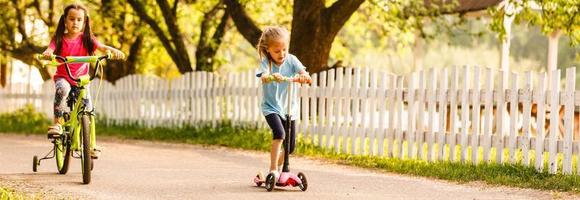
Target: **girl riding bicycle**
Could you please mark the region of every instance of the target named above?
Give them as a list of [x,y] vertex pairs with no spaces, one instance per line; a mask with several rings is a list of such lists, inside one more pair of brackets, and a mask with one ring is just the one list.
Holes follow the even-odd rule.
[[[285,77],[293,77],[298,74],[298,82],[303,83],[310,83],[311,79],[301,62],[293,55],[288,53],[289,33],[285,28],[279,27],[266,27],[259,40],[258,47],[259,54],[261,61],[257,77],[260,77],[263,84],[263,90],[262,111],[270,128],[272,129],[273,137],[271,148],[270,163],[270,173],[276,174],[276,179],[279,174],[284,157],[280,150],[285,136],[285,131],[286,120],[290,120],[291,130],[287,139],[290,149],[289,153],[292,153],[295,147],[295,116],[297,116],[297,98],[293,98],[291,115],[293,119],[285,119],[287,108],[286,101],[288,87],[290,83],[280,81]],[[279,83],[271,83],[275,81]]]
[[[84,6],[77,4],[71,4],[65,7],[64,12],[60,17],[56,32],[52,38],[48,48],[42,54],[48,58],[54,54],[65,57],[68,56],[84,56],[93,55],[95,50],[104,51],[110,51],[115,58],[124,59],[124,53],[116,49],[100,43],[93,35],[90,25],[88,11]],[[63,115],[66,108],[66,100],[71,90],[71,86],[76,86],[76,82],[68,76],[64,65],[59,65],[53,78],[55,82],[54,119],[53,117],[54,124],[48,128],[48,135],[59,135],[63,133],[63,128],[64,120]],[[89,70],[89,63],[68,64],[72,75],[77,77],[88,74]],[[88,96],[87,109],[92,111],[92,104]],[[92,152],[94,158],[98,156],[99,149],[95,148]]]

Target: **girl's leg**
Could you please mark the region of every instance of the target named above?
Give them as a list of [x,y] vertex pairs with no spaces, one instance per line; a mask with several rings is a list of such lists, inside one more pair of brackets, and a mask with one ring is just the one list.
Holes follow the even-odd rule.
[[278,171],[277,167],[278,167],[279,162],[276,162],[282,159],[284,155],[280,150],[281,146],[282,146],[282,141],[284,140],[278,139],[274,139],[272,142],[271,150],[270,163],[270,171]]
[[270,171],[277,171],[277,164],[280,157],[280,151],[284,137],[284,128],[281,117],[279,115],[275,114],[271,114],[266,116],[266,120],[271,129],[272,129],[273,137],[271,149],[270,161]]
[[[290,149],[289,154],[291,154],[294,152],[296,141],[295,143],[296,136],[295,138],[296,133],[295,124],[295,120],[291,120],[291,129],[288,140],[290,145]],[[279,167],[279,170],[282,170],[282,167],[284,160],[285,155],[284,152],[286,149],[285,145],[284,147],[280,152],[281,155],[280,156],[277,163]],[[286,130],[286,121],[282,120],[283,126],[284,126],[284,130]]]
[[57,78],[55,81],[55,96],[53,110],[54,108],[54,116],[53,120],[54,124],[53,126],[49,127],[49,134],[61,134],[62,132],[62,125],[64,124],[64,120],[63,115],[66,109],[66,101],[69,93],[71,89],[71,85],[63,78]]

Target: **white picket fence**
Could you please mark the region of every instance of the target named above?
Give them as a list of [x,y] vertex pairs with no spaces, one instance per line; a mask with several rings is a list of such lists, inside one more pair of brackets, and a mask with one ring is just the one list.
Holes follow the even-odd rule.
[[[509,163],[522,163],[543,171],[545,162],[550,173],[577,174],[580,170],[576,165],[580,149],[578,131],[574,131],[575,106],[580,105],[580,96],[575,93],[575,68],[566,69],[565,90],[560,90],[560,70],[551,73],[551,88],[546,88],[549,82],[545,73],[511,73],[470,66],[427,70],[404,76],[396,76],[383,71],[364,68],[337,68],[313,76],[314,82],[311,86],[302,85],[299,90],[301,110],[297,131],[317,145],[339,152],[357,155],[386,156],[405,159],[418,159],[432,161],[442,160],[468,162],[475,164],[482,162]],[[138,75],[128,76],[118,81],[115,86],[103,81],[99,97],[95,94],[99,86],[99,81],[92,82],[91,91],[98,115],[111,124],[136,123],[149,127],[164,126],[169,127],[213,125],[228,119],[234,126],[247,125],[265,127],[265,121],[260,111],[261,91],[260,83],[252,72],[221,74],[194,72],[172,81]],[[48,116],[52,116],[54,83],[48,80],[40,91],[30,90],[24,85],[12,85],[0,90],[0,112],[11,112],[30,102]],[[560,106],[564,107],[564,120],[560,119],[559,113]],[[550,134],[546,134],[543,128],[548,121]],[[559,135],[561,122],[565,130],[561,139]],[[518,110],[518,104],[523,106],[520,112],[507,112]],[[533,107],[536,111],[537,115],[531,115]]]

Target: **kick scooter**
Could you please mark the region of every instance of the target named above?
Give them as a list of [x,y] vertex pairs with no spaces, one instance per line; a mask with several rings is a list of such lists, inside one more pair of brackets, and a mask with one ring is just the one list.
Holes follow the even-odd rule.
[[284,160],[282,172],[277,181],[274,173],[269,173],[263,181],[260,175],[261,173],[254,178],[254,183],[258,186],[265,184],[266,191],[272,191],[275,186],[281,187],[290,186],[294,187],[298,186],[302,191],[306,191],[308,186],[307,179],[304,173],[300,172],[296,174],[291,173],[289,169],[289,153],[290,149],[288,140],[291,129],[290,121],[291,117],[290,113],[291,111],[292,94],[292,90],[294,86],[294,82],[298,82],[298,79],[294,78],[287,77],[283,77],[281,82],[287,82],[289,86],[287,97],[287,105],[286,123],[284,145],[285,148],[284,153]]

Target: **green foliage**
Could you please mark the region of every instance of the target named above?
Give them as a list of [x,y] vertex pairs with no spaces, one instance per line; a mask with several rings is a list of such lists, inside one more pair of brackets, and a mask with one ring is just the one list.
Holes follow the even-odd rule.
[[10,189],[8,189],[0,187],[0,200],[20,200],[27,199],[24,195],[16,192]]
[[[538,1],[526,0],[510,0],[509,2],[513,3],[519,12],[516,15],[514,22],[518,24],[524,23],[539,26],[545,35],[549,35],[560,31],[569,36],[571,46],[577,46],[580,42],[580,16],[580,0],[542,0]],[[502,7],[499,9],[489,9],[489,14],[492,16],[493,20],[490,25],[490,29],[498,33],[503,40],[505,36],[505,29],[503,25],[504,16],[506,8]]]
[[36,112],[32,105],[27,105],[21,109],[19,109],[12,113],[6,113],[0,114],[0,130],[3,132],[18,132],[29,133],[42,134],[46,133],[46,128],[50,125],[50,121],[44,114]]

